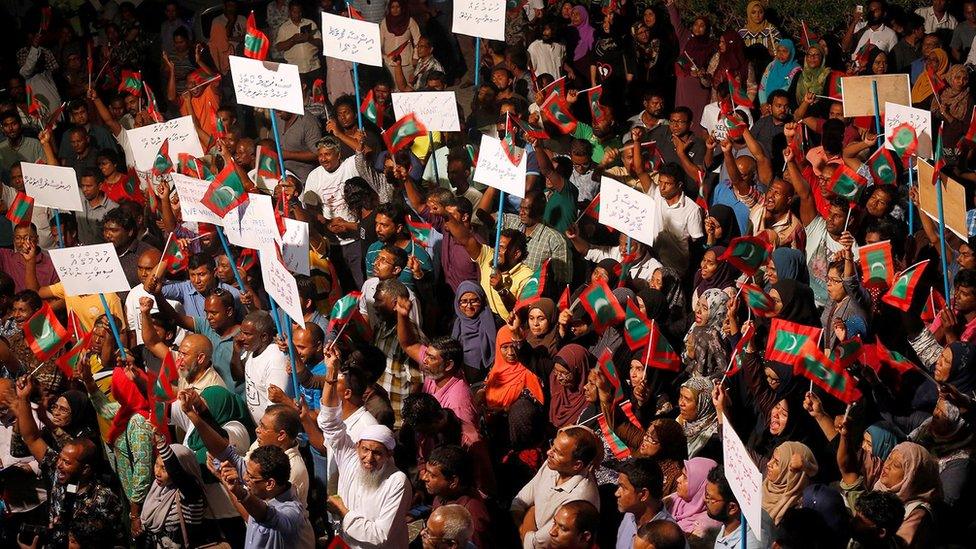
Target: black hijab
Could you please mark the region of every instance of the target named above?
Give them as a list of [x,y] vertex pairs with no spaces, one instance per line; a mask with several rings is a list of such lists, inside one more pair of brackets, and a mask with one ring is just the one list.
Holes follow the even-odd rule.
[[772,286],[778,293],[783,306],[777,317],[787,321],[818,328],[822,327],[820,318],[817,312],[812,289],[808,285],[789,279],[780,279]]
[[729,206],[718,204],[712,206],[708,212],[708,216],[714,218],[718,222],[722,229],[722,237],[712,245],[727,247],[732,239],[740,236],[740,229],[733,210]]

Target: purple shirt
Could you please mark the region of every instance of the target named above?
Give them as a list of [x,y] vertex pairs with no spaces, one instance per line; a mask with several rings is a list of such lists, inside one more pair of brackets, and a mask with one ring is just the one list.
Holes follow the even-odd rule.
[[[480,283],[480,271],[477,263],[473,260],[464,246],[457,242],[446,228],[443,218],[438,215],[431,215],[429,208],[425,206],[419,215],[432,225],[434,229],[443,234],[440,257],[445,280],[455,293],[461,282],[468,280]],[[476,233],[472,233],[480,243],[484,243],[482,238]]]
[[[25,263],[22,255],[14,250],[6,249],[0,249],[0,268],[12,278],[15,284],[15,292],[19,292],[23,290],[27,289],[25,281]],[[59,279],[49,255],[45,251],[38,254],[36,270],[38,284],[42,287],[57,283]]]

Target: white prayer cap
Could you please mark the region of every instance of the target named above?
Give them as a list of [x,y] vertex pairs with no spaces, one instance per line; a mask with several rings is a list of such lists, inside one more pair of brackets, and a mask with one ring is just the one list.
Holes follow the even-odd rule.
[[378,424],[362,427],[357,442],[364,440],[378,442],[384,445],[388,450],[392,452],[396,445],[393,433],[388,427]]

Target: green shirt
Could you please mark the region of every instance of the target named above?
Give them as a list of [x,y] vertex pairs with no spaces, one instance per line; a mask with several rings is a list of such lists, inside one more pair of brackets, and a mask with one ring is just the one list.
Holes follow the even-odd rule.
[[578,189],[567,178],[561,191],[547,191],[547,201],[543,216],[544,223],[562,234],[575,220],[577,212]]
[[602,162],[606,148],[618,148],[622,147],[622,141],[618,136],[613,136],[603,142],[594,134],[592,126],[579,121],[572,135],[573,137],[587,141],[591,144],[593,149],[591,157],[592,161],[598,164]]

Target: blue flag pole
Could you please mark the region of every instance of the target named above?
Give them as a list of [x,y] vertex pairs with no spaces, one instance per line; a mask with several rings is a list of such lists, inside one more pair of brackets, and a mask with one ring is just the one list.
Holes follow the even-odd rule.
[[279,135],[275,109],[270,109],[270,112],[276,150],[278,157],[278,159],[281,179],[284,179],[285,175],[285,168],[281,145],[280,142],[281,136]]
[[98,293],[99,297],[106,315],[111,330],[116,343],[119,349],[121,358],[125,361],[127,357],[125,350],[120,337],[120,333],[110,310],[106,299],[104,293]]
[[503,221],[503,212],[505,196],[505,192],[500,190],[499,197],[499,203],[496,224],[496,235],[494,252],[493,265],[495,271],[497,272],[499,259],[499,247]]
[[[476,36],[475,41],[475,52],[474,83],[474,87],[477,88],[480,82],[480,74],[481,38]],[[477,89],[475,89],[475,95],[477,95]]]
[[64,242],[60,217],[60,209],[53,209],[56,226],[56,228],[58,235],[58,248],[64,248]]

